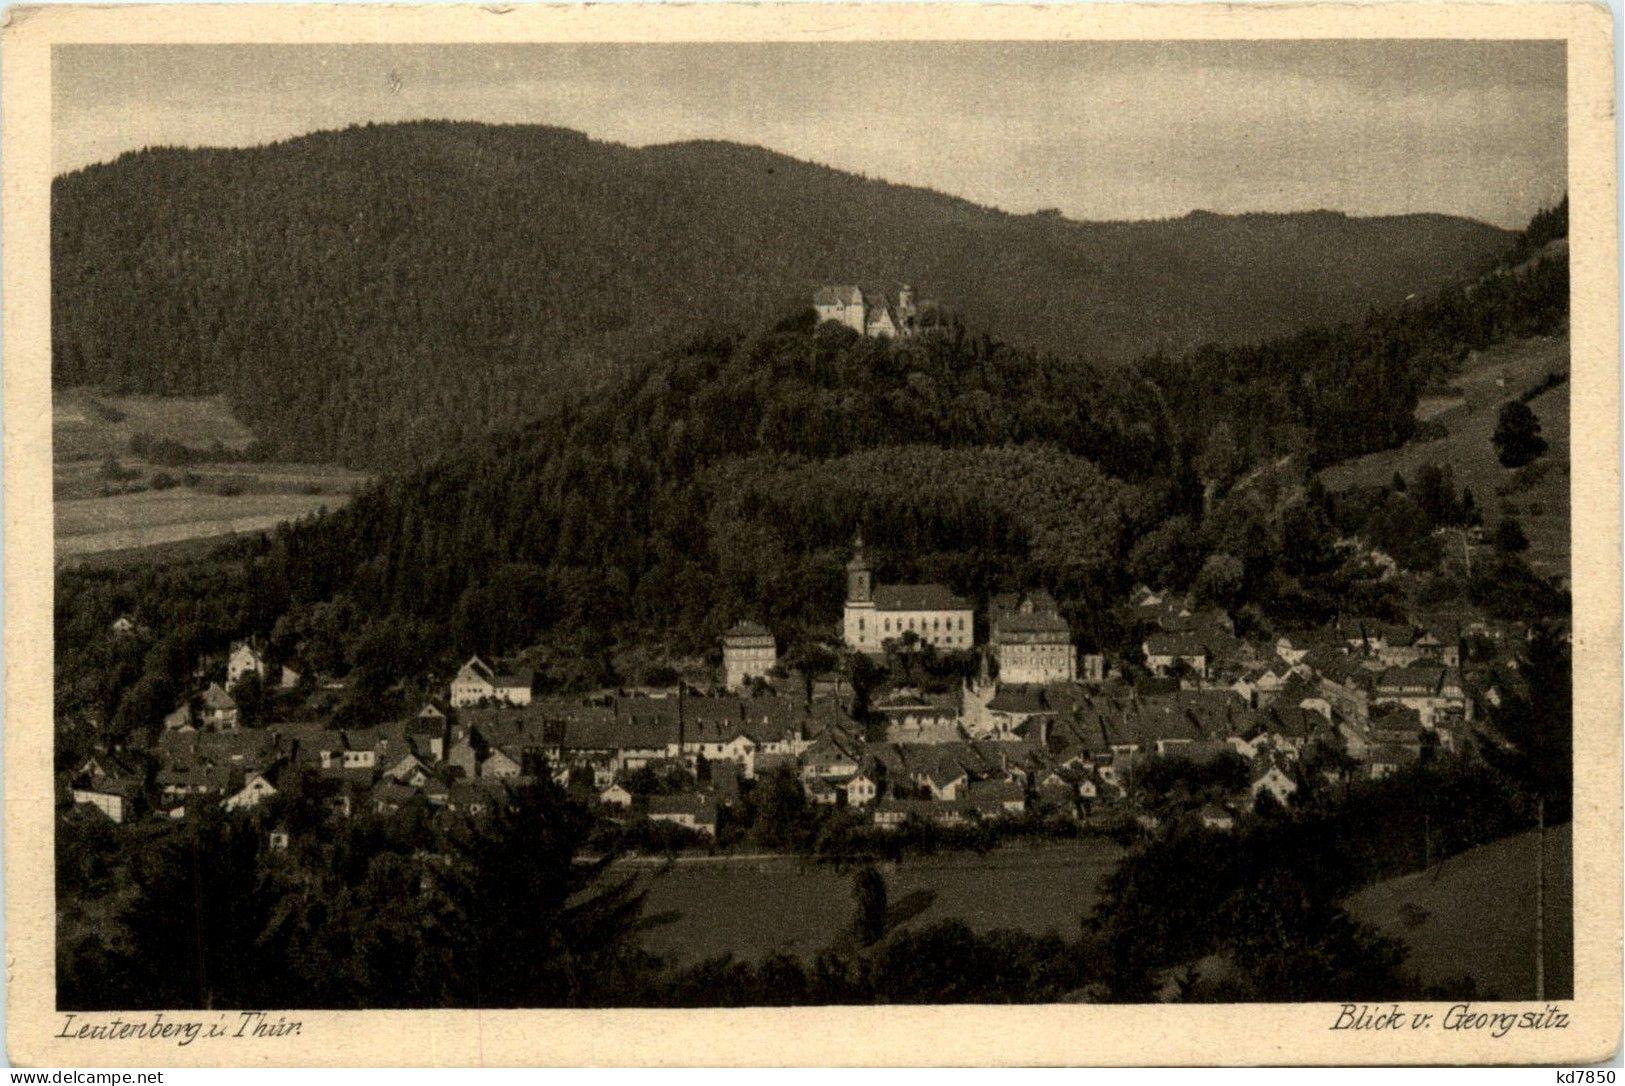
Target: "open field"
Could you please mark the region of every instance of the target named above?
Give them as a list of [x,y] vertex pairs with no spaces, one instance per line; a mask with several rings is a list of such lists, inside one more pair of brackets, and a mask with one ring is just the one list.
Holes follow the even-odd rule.
[[1424,463],[1449,464],[1457,485],[1470,487],[1489,528],[1505,514],[1518,518],[1531,542],[1528,560],[1541,573],[1568,575],[1570,542],[1569,467],[1569,385],[1566,381],[1534,398],[1529,405],[1540,421],[1550,449],[1521,475],[1497,462],[1491,440],[1500,406],[1541,383],[1549,373],[1569,373],[1569,336],[1565,335],[1520,340],[1476,354],[1453,384],[1463,395],[1449,406],[1426,398],[1417,409],[1448,429],[1448,436],[1425,442],[1417,442],[1335,465],[1320,474],[1328,490],[1387,485],[1397,472],[1410,480]]
[[[1442,982],[1466,975],[1478,983],[1480,997],[1527,1001],[1534,998],[1534,929],[1538,836],[1531,832],[1481,846],[1446,860],[1432,869],[1381,882],[1357,893],[1345,903],[1351,915],[1406,943],[1411,952],[1406,966],[1427,982]],[[1574,978],[1571,826],[1565,824],[1546,831],[1545,945],[1546,999],[1572,998]]]
[[[672,917],[644,937],[649,949],[690,963],[727,952],[742,960],[757,960],[776,950],[808,958],[840,938],[854,913],[851,874],[789,857],[680,862],[642,877],[648,893],[646,915]],[[912,859],[883,869],[896,922],[917,927],[956,917],[977,931],[1008,928],[1076,937],[1081,919],[1094,907],[1102,880],[1114,869],[1123,851],[1109,841],[1091,840],[1071,844],[1001,848],[984,855],[958,853]]]
[[58,558],[147,547],[193,539],[267,530],[284,521],[305,516],[323,508],[334,509],[346,499],[330,495],[246,494],[231,497],[185,490],[171,490],[56,502],[55,531]]
[[140,433],[199,449],[211,449],[216,443],[228,450],[243,450],[253,441],[253,434],[234,418],[223,395],[196,398],[107,395],[83,388],[57,391],[53,397],[53,438],[57,462],[127,455],[131,437]]
[[224,460],[177,467],[152,463],[130,452],[130,437],[139,433],[219,456],[248,448],[253,435],[233,418],[224,398],[108,397],[83,388],[58,392],[53,405],[53,454],[54,523],[58,563],[77,566],[101,555],[120,561],[140,556],[154,558],[195,552],[194,542],[264,531],[284,521],[339,507],[370,480],[366,474],[328,465]]

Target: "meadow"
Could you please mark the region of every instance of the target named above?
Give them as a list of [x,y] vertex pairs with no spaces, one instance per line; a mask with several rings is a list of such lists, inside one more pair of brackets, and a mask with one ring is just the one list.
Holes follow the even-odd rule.
[[1531,543],[1527,558],[1533,568],[1546,575],[1568,576],[1570,543],[1569,469],[1570,385],[1565,381],[1531,399],[1529,405],[1540,421],[1549,450],[1528,467],[1515,472],[1498,463],[1491,441],[1501,405],[1540,385],[1549,375],[1569,373],[1569,338],[1566,334],[1518,340],[1475,353],[1452,384],[1452,396],[1425,397],[1418,407],[1418,418],[1446,427],[1448,436],[1417,442],[1340,463],[1323,471],[1320,479],[1329,490],[1389,485],[1396,473],[1413,480],[1419,468],[1429,463],[1451,466],[1456,485],[1470,487],[1487,526],[1492,528],[1503,515],[1517,518]]
[[[268,530],[281,522],[340,507],[370,479],[366,474],[328,465],[233,459],[252,450],[253,435],[234,418],[223,397],[179,398],[109,395],[86,389],[58,390],[53,403],[53,461],[54,531],[59,565],[166,555],[178,546]],[[180,466],[153,462],[131,451],[136,436],[173,443],[202,454],[203,462]]]
[[[750,962],[779,951],[806,959],[843,938],[854,914],[852,873],[790,857],[701,857],[657,865],[643,865],[638,879],[648,894],[645,915],[661,920],[644,937],[648,948],[687,964],[726,953]],[[1076,843],[998,848],[984,855],[959,853],[914,858],[880,867],[888,886],[891,924],[917,927],[948,919],[959,919],[978,932],[1002,928],[1077,937],[1082,919],[1093,909],[1103,880],[1115,868],[1123,849],[1107,840],[1088,840]],[[639,869],[623,863],[620,872]]]
[[[1409,949],[1407,967],[1429,983],[1443,983],[1466,975],[1476,982],[1481,997],[1514,1000],[1534,1000],[1537,835],[1531,832],[1496,841],[1454,856],[1430,869],[1383,881],[1354,894],[1345,904],[1351,915],[1404,942]],[[1572,998],[1574,982],[1571,825],[1563,825],[1547,830],[1545,858],[1545,996],[1549,999]]]

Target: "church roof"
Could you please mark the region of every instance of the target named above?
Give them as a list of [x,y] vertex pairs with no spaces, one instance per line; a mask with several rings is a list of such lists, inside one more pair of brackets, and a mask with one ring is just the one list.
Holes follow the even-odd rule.
[[723,635],[728,639],[743,638],[769,638],[773,635],[767,628],[753,621],[745,620],[736,624]]
[[972,609],[971,602],[957,596],[942,584],[924,584],[920,585],[881,585],[874,590],[874,601],[877,611],[963,611]]

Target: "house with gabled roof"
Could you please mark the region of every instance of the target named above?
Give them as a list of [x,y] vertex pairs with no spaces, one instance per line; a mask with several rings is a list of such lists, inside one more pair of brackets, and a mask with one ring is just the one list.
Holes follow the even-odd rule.
[[521,668],[506,672],[499,672],[477,655],[463,664],[450,685],[450,705],[455,709],[495,703],[517,706],[529,705],[533,699],[534,669]]
[[71,788],[72,802],[96,809],[116,824],[132,820],[141,810],[145,794],[144,782],[136,776],[104,776],[88,780]]
[[226,798],[223,805],[226,810],[231,811],[247,810],[255,807],[277,793],[277,789],[272,783],[269,771],[250,774],[241,789]]
[[1209,659],[1209,650],[1203,639],[1197,635],[1186,633],[1154,632],[1148,636],[1142,646],[1147,668],[1155,675],[1167,675],[1174,671],[1177,665],[1183,665],[1199,677],[1207,675]]
[[1026,791],[1019,785],[1005,780],[984,780],[969,783],[965,797],[971,806],[985,818],[997,818],[1019,816],[1026,812]]
[[879,780],[869,772],[860,771],[844,784],[846,802],[849,807],[863,807],[872,804],[883,794],[883,787]]
[[262,683],[266,680],[269,670],[269,666],[263,647],[256,639],[250,638],[245,640],[232,642],[227,663],[227,688],[234,687],[245,675],[254,674]]
[[199,698],[201,719],[207,724],[217,728],[236,728],[239,721],[239,708],[234,698],[217,683],[211,683]]
[[487,755],[478,767],[478,774],[481,778],[506,779],[520,776],[522,772],[521,757],[516,749],[509,747],[494,747],[489,748]]
[[715,803],[708,797],[695,793],[681,793],[670,795],[657,795],[649,797],[648,818],[652,821],[667,822],[714,837],[716,833],[717,811]]
[[1267,792],[1281,805],[1286,805],[1298,787],[1297,783],[1275,758],[1260,758],[1255,761],[1249,789],[1251,795],[1255,801],[1262,794]]

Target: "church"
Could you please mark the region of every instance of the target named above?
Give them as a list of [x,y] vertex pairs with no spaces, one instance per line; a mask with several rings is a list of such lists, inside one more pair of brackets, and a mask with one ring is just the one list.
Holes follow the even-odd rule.
[[854,554],[847,566],[847,593],[844,615],[843,641],[848,647],[870,655],[883,655],[887,641],[900,640],[909,632],[940,650],[954,651],[971,649],[975,642],[973,605],[941,584],[875,585],[860,533],[854,543]]

